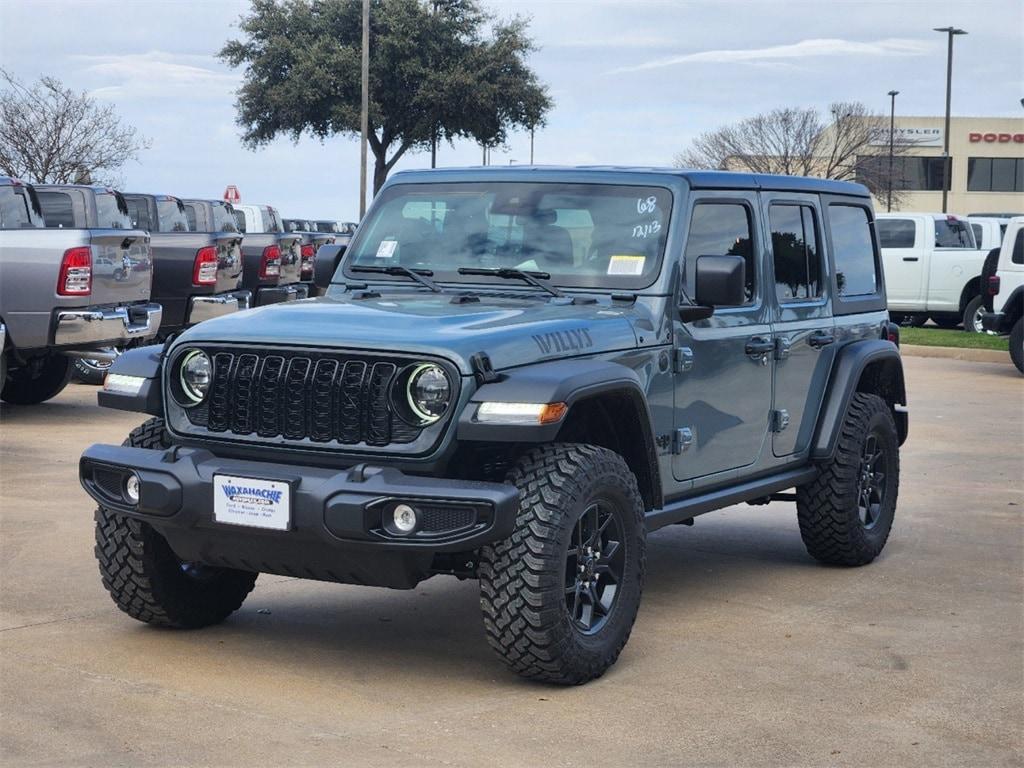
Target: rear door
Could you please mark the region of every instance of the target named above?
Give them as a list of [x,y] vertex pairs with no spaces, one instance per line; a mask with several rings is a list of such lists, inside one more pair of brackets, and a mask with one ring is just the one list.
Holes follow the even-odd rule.
[[771,308],[773,336],[775,340],[773,402],[771,421],[773,454],[779,458],[803,451],[810,442],[820,401],[818,394],[824,390],[834,355],[835,337],[828,285],[821,210],[817,195],[766,192],[761,194],[762,216],[770,249],[771,270],[766,291]]
[[928,255],[931,249],[928,237],[930,233],[925,228],[925,217],[887,217],[876,218],[876,227],[881,248],[889,305],[898,309],[912,309],[924,307],[927,284]]
[[756,192],[694,192],[690,209],[687,243],[683,257],[683,292],[693,297],[696,260],[703,255],[741,255],[746,261],[747,301],[743,306],[718,310],[708,319],[686,323],[675,320],[677,347],[673,473],[677,480],[696,480],[698,485],[708,485],[729,478],[728,472],[755,463],[764,451],[771,402],[773,341],[763,283],[761,255],[765,252]]

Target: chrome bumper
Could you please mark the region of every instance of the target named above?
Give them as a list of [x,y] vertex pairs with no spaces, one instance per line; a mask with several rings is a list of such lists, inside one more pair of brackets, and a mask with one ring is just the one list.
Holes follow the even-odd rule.
[[193,325],[217,317],[233,313],[250,307],[251,295],[249,291],[239,291],[231,293],[192,297],[190,301],[188,313],[186,319],[186,325]]
[[74,310],[58,311],[54,336],[54,346],[107,345],[116,345],[123,342],[149,338],[157,334],[162,318],[162,307],[158,304],[149,303],[122,307],[92,310]]

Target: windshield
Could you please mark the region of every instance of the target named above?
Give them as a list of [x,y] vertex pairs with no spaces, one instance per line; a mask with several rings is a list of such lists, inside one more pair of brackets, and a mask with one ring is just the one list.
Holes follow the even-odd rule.
[[120,194],[113,192],[96,192],[95,197],[97,212],[97,226],[101,228],[129,229],[133,227],[129,214],[126,202]]
[[170,197],[157,198],[157,204],[159,227],[159,232],[186,232],[190,230],[183,205],[180,200]]
[[611,288],[642,288],[654,282],[665,246],[672,194],[664,188],[587,184],[486,182],[476,183],[398,184],[384,191],[360,230],[343,266],[397,266],[432,270],[437,281],[489,282],[492,278],[459,276],[459,268],[511,268],[549,273],[553,284],[574,287]]
[[967,223],[958,219],[948,218],[946,219],[935,219],[935,247],[942,248],[957,248],[976,249],[974,235]]

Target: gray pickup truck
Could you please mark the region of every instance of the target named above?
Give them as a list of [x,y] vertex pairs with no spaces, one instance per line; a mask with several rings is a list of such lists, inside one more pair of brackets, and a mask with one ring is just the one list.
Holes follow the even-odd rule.
[[300,279],[303,283],[312,284],[314,277],[314,262],[317,253],[322,246],[335,243],[336,234],[319,231],[314,221],[298,219],[283,219],[283,225],[286,232],[299,234],[301,238],[300,245],[301,261]]
[[106,347],[152,338],[159,329],[162,313],[160,305],[150,301],[151,265],[148,234],[131,228],[123,198],[108,188],[87,186],[32,186],[8,177],[0,177],[0,348],[0,399],[13,404],[35,404],[52,398],[66,386],[72,371],[71,360],[98,354]]
[[255,307],[306,298],[309,294],[310,283],[302,281],[301,235],[285,231],[280,215],[274,207],[265,205],[237,205],[232,208],[238,230],[244,234],[243,249],[244,262],[243,287],[253,293]]

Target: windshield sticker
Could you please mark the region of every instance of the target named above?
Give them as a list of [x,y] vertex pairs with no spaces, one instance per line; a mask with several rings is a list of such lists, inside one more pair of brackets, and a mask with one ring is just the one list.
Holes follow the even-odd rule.
[[661,226],[660,221],[656,220],[651,221],[651,222],[634,226],[632,234],[632,238],[644,238],[644,239],[657,234],[661,231]]
[[391,259],[394,255],[398,245],[397,240],[390,239],[386,239],[381,241],[375,254],[375,258],[382,259]]
[[644,199],[642,198],[637,200],[637,211],[640,215],[644,215],[648,213],[655,213],[657,206],[657,199],[655,196],[651,196]]
[[607,270],[607,275],[632,276],[638,276],[642,275],[645,267],[646,257],[641,255],[631,255],[615,254],[610,257]]

